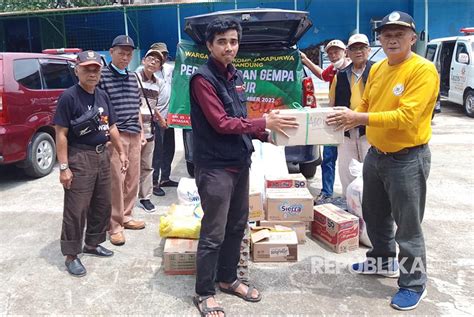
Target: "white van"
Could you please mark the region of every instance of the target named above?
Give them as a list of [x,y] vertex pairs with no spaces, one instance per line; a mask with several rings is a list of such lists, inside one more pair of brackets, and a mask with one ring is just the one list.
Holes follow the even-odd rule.
[[427,46],[425,57],[434,63],[440,75],[440,96],[444,99],[457,104],[463,105],[466,113],[469,117],[474,117],[474,27],[460,29],[464,35],[460,36],[435,39],[430,41]]

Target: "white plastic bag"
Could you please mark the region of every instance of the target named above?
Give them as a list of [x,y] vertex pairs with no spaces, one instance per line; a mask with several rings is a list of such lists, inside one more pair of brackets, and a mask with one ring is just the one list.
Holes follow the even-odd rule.
[[367,246],[372,247],[370,240],[367,233],[365,222],[363,219],[362,208],[363,179],[362,174],[363,164],[356,160],[352,159],[349,166],[349,169],[352,176],[356,177],[355,180],[350,183],[347,188],[346,195],[346,200],[347,204],[348,212],[358,217],[359,219],[359,242]]
[[193,205],[200,204],[200,198],[196,184],[194,179],[188,178],[184,178],[184,177],[180,179],[177,189],[177,193],[178,199],[180,204],[187,205]]

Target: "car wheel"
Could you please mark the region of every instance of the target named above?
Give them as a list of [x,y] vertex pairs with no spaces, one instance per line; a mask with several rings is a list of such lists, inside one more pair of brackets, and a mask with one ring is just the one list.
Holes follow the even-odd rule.
[[48,175],[51,171],[53,167],[56,160],[56,150],[55,143],[53,139],[49,134],[44,132],[40,132],[35,135],[32,140],[31,147],[29,151],[26,164],[25,173],[30,176],[36,178],[42,177]]
[[186,165],[188,174],[192,177],[194,177],[194,164],[191,162],[186,161]]
[[472,90],[467,92],[465,97],[464,100],[464,105],[465,111],[467,116],[472,117],[474,117],[474,90],[473,92]]
[[316,172],[317,166],[318,166],[317,161],[313,161],[315,162],[305,163],[301,163],[299,164],[301,175],[302,173],[305,178],[313,178]]

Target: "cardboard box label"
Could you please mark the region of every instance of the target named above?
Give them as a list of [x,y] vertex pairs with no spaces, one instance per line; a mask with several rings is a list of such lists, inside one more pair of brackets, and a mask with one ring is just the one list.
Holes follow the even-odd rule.
[[289,251],[288,247],[284,246],[286,247],[277,247],[269,248],[269,251],[270,257],[285,257],[289,255]]
[[265,188],[307,188],[307,181],[305,177],[300,173],[296,174],[290,174],[279,176],[267,176],[265,179]]

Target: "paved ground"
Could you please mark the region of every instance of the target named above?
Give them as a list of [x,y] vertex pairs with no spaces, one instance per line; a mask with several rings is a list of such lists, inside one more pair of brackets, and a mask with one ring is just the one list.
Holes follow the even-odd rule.
[[[18,169],[2,167],[0,171],[0,282],[0,314],[18,315],[59,314],[115,315],[121,314],[142,315],[198,315],[191,301],[194,284],[194,276],[166,276],[161,266],[163,242],[156,233],[160,216],[176,198],[175,190],[168,190],[165,198],[153,198],[160,211],[154,214],[145,214],[140,208],[135,210],[136,217],[147,221],[146,230],[126,233],[127,243],[120,248],[104,243],[116,252],[114,258],[104,259],[83,256],[82,260],[88,270],[88,276],[79,279],[69,276],[65,270],[59,246],[62,205],[62,190],[58,180],[58,169],[43,179],[31,180],[22,175]],[[433,155],[424,228],[427,244],[429,277],[427,297],[412,314],[433,315],[451,314],[468,315],[474,306],[474,253],[473,244],[474,209],[473,192],[474,174],[472,166],[474,131],[474,119],[467,118],[458,106],[445,104],[442,113],[433,120],[433,138],[430,144]],[[249,303],[221,293],[218,298],[229,315],[320,315],[385,315],[400,314],[389,307],[390,298],[397,288],[396,280],[354,275],[344,268],[340,274],[317,273],[312,263],[325,259],[329,265],[346,266],[353,262],[364,258],[365,249],[345,254],[336,254],[311,239],[300,248],[300,261],[292,264],[251,264],[251,277],[263,294],[263,300],[258,304]],[[172,175],[176,178],[186,176],[182,147],[179,147]],[[311,190],[315,195],[320,191],[320,171],[311,182]],[[340,185],[336,184],[336,191],[340,191]]]

